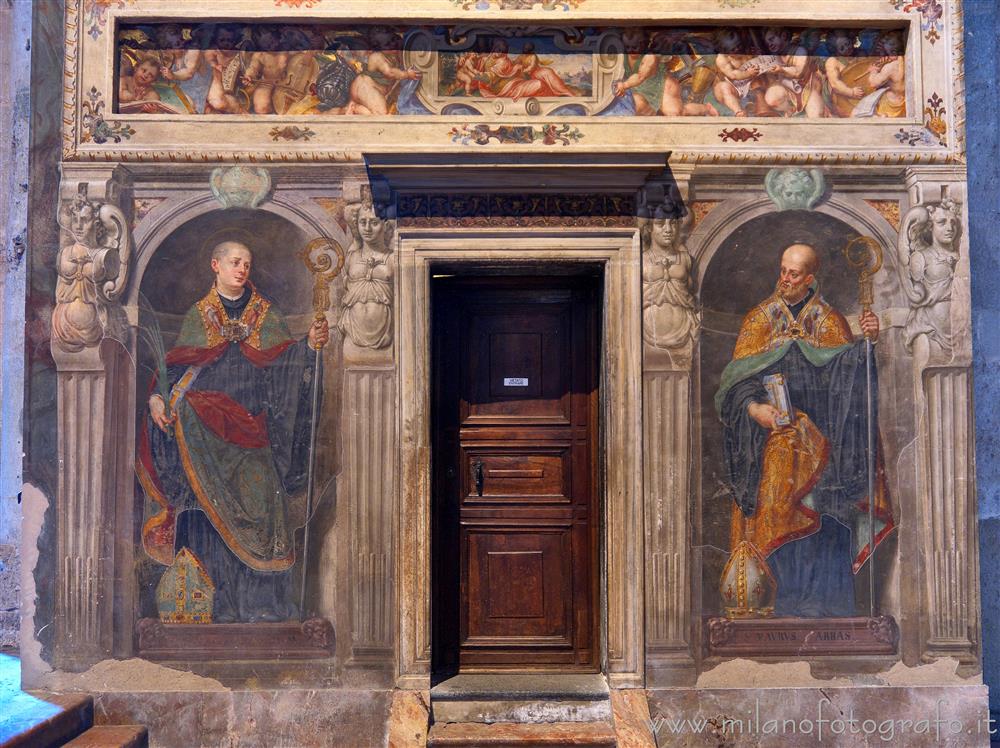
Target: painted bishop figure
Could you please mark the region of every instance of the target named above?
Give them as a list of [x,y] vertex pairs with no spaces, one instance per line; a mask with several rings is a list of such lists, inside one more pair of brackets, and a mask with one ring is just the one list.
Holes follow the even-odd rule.
[[[878,316],[867,310],[858,319],[864,337],[855,340],[846,318],[820,297],[816,276],[820,261],[813,247],[797,243],[784,250],[776,292],[752,309],[743,320],[732,359],[725,370],[714,402],[724,425],[725,462],[734,500],[731,523],[731,547],[748,540],[765,556],[777,582],[775,615],[794,617],[845,617],[856,616],[854,578],[869,557],[868,416],[865,337],[874,342],[879,336]],[[875,454],[875,546],[895,528],[880,453]],[[791,408],[785,419],[769,395],[764,378],[778,374],[784,379]],[[872,416],[877,424],[877,376],[873,369],[871,385],[873,396]]]
[[290,571],[295,562],[294,530],[305,522],[304,503],[299,499],[306,482],[312,409],[311,386],[316,349],[328,343],[329,329],[325,319],[316,320],[302,340],[293,338],[277,309],[249,283],[252,255],[246,244],[228,240],[215,246],[210,263],[216,279],[208,293],[186,313],[176,345],[166,354],[168,398],[154,393],[149,399],[149,415],[141,437],[138,473],[150,503],[141,538],[149,556],[167,566],[184,547],[194,553],[215,587],[213,623],[281,621],[299,615],[291,596],[294,586]]

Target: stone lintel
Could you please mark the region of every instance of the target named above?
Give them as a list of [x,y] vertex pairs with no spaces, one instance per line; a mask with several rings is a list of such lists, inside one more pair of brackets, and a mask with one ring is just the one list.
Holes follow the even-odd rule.
[[394,192],[524,192],[526,184],[535,192],[634,193],[648,181],[662,174],[666,166],[668,154],[664,153],[635,153],[521,154],[514,158],[508,154],[435,154],[413,153],[366,154],[365,158],[370,177],[384,178]]

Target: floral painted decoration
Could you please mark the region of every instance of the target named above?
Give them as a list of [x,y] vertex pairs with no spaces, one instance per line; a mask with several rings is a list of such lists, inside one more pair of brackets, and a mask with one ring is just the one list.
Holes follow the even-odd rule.
[[84,4],[84,11],[86,18],[86,23],[89,27],[87,33],[95,40],[99,38],[103,32],[107,22],[107,10],[112,7],[122,8],[131,3],[135,0],[87,0]]
[[136,132],[129,124],[122,122],[109,123],[103,119],[103,112],[105,104],[102,94],[93,86],[88,93],[88,99],[82,103],[82,123],[85,130],[81,138],[82,142],[93,142],[97,144],[104,144],[110,140],[119,144],[123,139],[128,140]]
[[918,12],[922,16],[921,27],[927,41],[933,44],[940,38],[942,27],[944,10],[940,0],[888,0],[894,9],[904,12]]
[[545,145],[568,145],[581,139],[583,135],[580,130],[567,124],[534,126],[504,126],[492,127],[486,124],[472,125],[467,124],[451,129],[450,134],[453,142],[459,142],[463,145],[475,144],[480,145],[488,145],[493,138],[501,144],[530,144],[540,141]]

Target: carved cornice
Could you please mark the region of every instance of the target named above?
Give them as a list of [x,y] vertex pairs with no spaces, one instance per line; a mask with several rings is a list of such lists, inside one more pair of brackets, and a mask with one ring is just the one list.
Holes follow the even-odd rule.
[[369,176],[384,179],[391,190],[401,193],[425,192],[450,193],[523,193],[526,187],[536,194],[593,194],[634,193],[650,179],[663,173],[669,153],[580,153],[526,154],[513,158],[508,154],[486,153],[438,154],[400,153],[367,153],[365,158]]
[[546,227],[569,226],[630,227],[636,225],[636,201],[631,195],[581,194],[437,194],[431,195],[407,193],[397,196],[398,218],[401,226],[414,228],[465,227]]

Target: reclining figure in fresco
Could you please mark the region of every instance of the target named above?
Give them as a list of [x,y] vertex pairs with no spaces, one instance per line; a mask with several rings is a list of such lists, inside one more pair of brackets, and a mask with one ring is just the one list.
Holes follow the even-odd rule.
[[[765,556],[777,582],[775,613],[780,616],[838,617],[855,616],[854,576],[868,557],[868,464],[866,350],[863,339],[855,340],[846,319],[819,296],[815,278],[820,259],[809,245],[795,244],[784,250],[776,292],[747,313],[742,323],[732,359],[724,371],[714,402],[723,422],[726,466],[735,502],[731,523],[731,548],[746,540]],[[876,454],[875,545],[895,527],[880,454]],[[787,389],[788,409],[784,413],[765,387],[765,378],[781,374]],[[878,317],[869,310],[858,318],[863,335],[875,342],[879,333]]]
[[166,354],[167,387],[153,387],[170,395],[153,394],[149,399],[149,413],[141,438],[138,474],[152,506],[143,525],[143,545],[153,559],[168,566],[185,546],[194,554],[214,584],[213,623],[287,620],[299,613],[290,599],[293,587],[290,570],[295,561],[293,531],[304,524],[304,503],[298,499],[306,481],[311,415],[311,383],[316,349],[328,343],[329,329],[325,320],[314,321],[305,339],[294,340],[279,313],[249,282],[252,255],[247,245],[227,240],[214,247],[211,263],[216,279],[211,290],[186,313],[176,345]]

